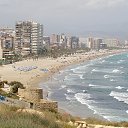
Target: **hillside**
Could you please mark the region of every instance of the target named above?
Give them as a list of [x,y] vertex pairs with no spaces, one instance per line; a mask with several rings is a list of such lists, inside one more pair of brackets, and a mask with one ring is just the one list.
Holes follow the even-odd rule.
[[[77,117],[73,117],[70,115],[66,113],[60,114],[61,113],[56,113],[47,111],[41,112],[30,109],[23,109],[11,106],[3,105],[5,104],[0,104],[0,128],[79,128],[77,127],[81,128],[83,127],[75,126],[75,121],[78,120],[83,120]],[[99,120],[90,118],[89,118],[85,120],[88,124],[88,128],[114,128],[112,125],[117,127],[118,128],[122,126],[122,128],[124,127],[128,128],[128,123],[126,122],[117,123],[104,121]],[[70,126],[74,124],[74,126]],[[104,125],[106,126],[103,126]]]

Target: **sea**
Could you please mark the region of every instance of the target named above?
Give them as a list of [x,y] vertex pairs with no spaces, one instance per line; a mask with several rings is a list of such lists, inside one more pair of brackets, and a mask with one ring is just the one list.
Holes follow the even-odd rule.
[[121,53],[119,54],[106,56],[106,57],[99,58],[85,62],[84,62],[80,64],[70,66],[61,71],[53,76],[46,82],[44,82],[40,83],[40,86],[44,89],[48,91],[48,99],[52,99],[53,100],[58,101],[59,107],[63,109],[71,114],[84,118],[87,117],[91,117],[97,115],[100,117],[109,121],[118,121],[116,122],[124,121],[128,121],[128,53]]

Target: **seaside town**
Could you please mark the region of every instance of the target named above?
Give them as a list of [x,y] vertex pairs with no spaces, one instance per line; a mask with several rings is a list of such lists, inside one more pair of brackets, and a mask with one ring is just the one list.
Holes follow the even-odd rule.
[[63,33],[61,34],[53,34],[49,36],[46,36],[44,33],[44,29],[42,24],[31,21],[20,21],[15,23],[15,29],[10,28],[8,27],[4,28],[0,28],[0,59],[2,60],[6,60],[10,58],[14,58],[15,55],[24,56],[32,55],[32,54],[36,55],[45,54],[46,51],[49,51],[54,52],[55,49],[62,50],[66,49],[73,50],[73,49],[78,50],[86,49],[90,50],[94,50],[98,51],[102,49],[113,49],[124,48],[128,46],[128,41],[122,41],[117,38],[113,38],[93,37],[82,37],[67,35]]
[[[8,27],[0,29],[0,89],[0,100],[2,104],[20,107],[25,109],[23,110],[19,109],[18,111],[26,112],[31,113],[35,113],[42,116],[41,110],[47,110],[51,111],[56,112],[60,111],[57,101],[53,101],[48,98],[48,92],[39,87],[39,83],[43,81],[48,81],[46,80],[52,79],[52,75],[59,72],[67,66],[80,63],[94,59],[123,52],[127,50],[128,42],[126,41],[123,42],[116,38],[88,37],[71,36],[64,34],[53,34],[49,36],[45,36],[43,25],[39,23],[31,21],[20,21],[15,23],[15,29],[10,28]],[[85,121],[80,121],[76,120],[75,122],[69,120],[68,125],[79,128],[88,128],[86,127],[95,128],[102,128],[100,127],[112,128],[112,126],[94,125],[90,124],[89,126]]]

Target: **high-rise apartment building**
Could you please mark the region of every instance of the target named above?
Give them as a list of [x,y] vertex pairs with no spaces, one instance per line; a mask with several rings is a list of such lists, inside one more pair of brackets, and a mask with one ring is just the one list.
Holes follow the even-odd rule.
[[14,51],[15,37],[15,31],[13,29],[9,28],[4,28],[0,29],[0,59],[10,57],[8,56],[13,56],[14,55]]
[[49,49],[50,47],[50,37],[48,36],[44,36],[43,39],[43,44],[46,49]]
[[91,49],[93,48],[94,38],[92,37],[88,37],[87,40],[87,47]]
[[83,37],[80,37],[79,40],[79,47],[82,48],[86,48],[87,46],[87,39]]
[[100,45],[103,43],[103,39],[99,38],[94,38],[94,43],[93,41],[92,49],[100,50],[98,49],[100,49]]
[[79,48],[79,38],[74,36],[72,36],[71,39],[71,49],[75,49]]
[[30,21],[20,21],[22,22],[17,22],[15,26],[16,33],[15,48],[15,52],[23,55],[32,54],[32,53],[39,54],[43,46],[43,26],[41,24]]
[[119,40],[117,39],[105,39],[104,41],[108,48],[109,47],[118,47],[119,45]]

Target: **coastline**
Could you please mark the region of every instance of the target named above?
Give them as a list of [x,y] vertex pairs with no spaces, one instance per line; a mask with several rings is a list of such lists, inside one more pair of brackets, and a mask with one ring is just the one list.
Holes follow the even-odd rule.
[[[39,83],[42,83],[49,80],[51,77],[53,75],[63,69],[69,66],[70,66],[91,60],[98,58],[121,53],[125,51],[123,50],[114,50],[112,51],[92,52],[80,53],[66,57],[62,57],[55,59],[49,58],[45,58],[37,60],[36,61],[31,59],[32,60],[26,60],[19,62],[14,63],[16,64],[5,65],[1,67],[0,68],[0,72],[1,78],[2,80],[13,81],[18,81],[22,83],[28,88],[37,88],[39,87]],[[19,67],[23,67],[25,66],[36,66],[37,68],[30,71],[23,71],[15,70]],[[96,117],[94,118],[105,119],[97,115],[95,115],[92,110],[91,110],[87,107],[84,111],[88,112],[88,116],[90,113],[90,117]],[[64,109],[64,106],[63,108],[61,104],[59,108],[60,109],[62,110],[59,112],[67,112],[75,116],[77,116],[74,114],[70,112],[72,111]],[[49,69],[47,70],[49,71],[45,72],[40,69]],[[48,93],[44,90],[45,92],[43,93]]]
[[[86,105],[86,108],[85,105],[83,109],[82,107],[82,111],[84,112],[85,116],[81,116],[80,114],[79,117],[84,119],[89,118],[94,118],[105,121],[110,121],[106,119],[100,115],[96,114],[95,111],[92,111],[94,110],[89,107],[91,106]],[[58,101],[59,105],[59,112],[64,113],[68,113],[76,117],[79,115],[78,114],[72,109],[74,108],[67,108],[66,103],[65,104],[63,103],[60,104]],[[84,63],[89,61],[92,60],[93,60],[106,57],[110,55],[119,54],[123,52],[121,51],[122,52],[118,51],[119,52],[115,51],[117,52],[113,52],[109,54],[101,54],[97,56],[91,56],[91,58],[86,60],[87,61],[84,61]],[[46,82],[47,83],[46,85],[49,86],[49,81],[48,84],[47,81],[42,81],[42,84],[41,84],[40,84],[41,89],[42,87],[45,93],[45,97],[47,97],[47,91],[49,94],[49,99],[53,100],[52,97],[49,92],[45,87],[46,86],[41,86],[41,85]],[[76,65],[80,63],[74,63],[76,64],[72,64],[65,67],[67,68],[64,68],[64,70],[68,68],[69,67],[75,66]],[[77,108],[78,108],[77,112],[79,110],[79,104]],[[58,74],[57,72],[55,75]],[[82,64],[83,62],[83,61],[81,62]],[[80,110],[79,112],[81,113]],[[83,113],[81,114],[83,115]],[[54,83],[54,80],[53,81]]]
[[[0,67],[0,76],[1,80],[7,80],[8,82],[13,81],[18,81],[24,84],[25,87],[30,88],[28,87],[32,88],[33,87],[38,88],[40,82],[47,81],[52,75],[69,66],[77,64],[91,60],[102,57],[111,55],[120,53],[125,52],[124,50],[120,50],[104,51],[104,50],[100,52],[94,51],[96,52],[94,52],[76,53],[78,54],[71,55],[67,57],[60,57],[56,59],[50,58],[41,58],[37,60],[31,60],[33,59],[28,60],[24,60],[19,62],[13,63],[15,64],[4,65]],[[20,70],[18,70],[22,67],[23,68],[28,68],[32,67],[32,66],[37,68],[33,68],[33,69],[28,71]]]
[[39,83],[48,81],[51,77],[52,76],[65,68],[69,66],[75,65],[78,64],[89,61],[95,59],[102,57],[105,57],[110,55],[119,54],[123,52],[127,52],[123,50],[111,50],[113,51],[105,52],[106,51],[100,52],[90,52],[82,53],[82,54],[80,53],[72,56],[66,57],[61,57],[56,59],[52,59],[55,60],[58,64],[53,65],[55,66],[50,66],[53,68],[50,68],[48,73],[45,73],[41,75],[43,76],[39,76],[34,79],[34,80],[29,82],[30,86],[31,85],[30,87],[36,87]]

